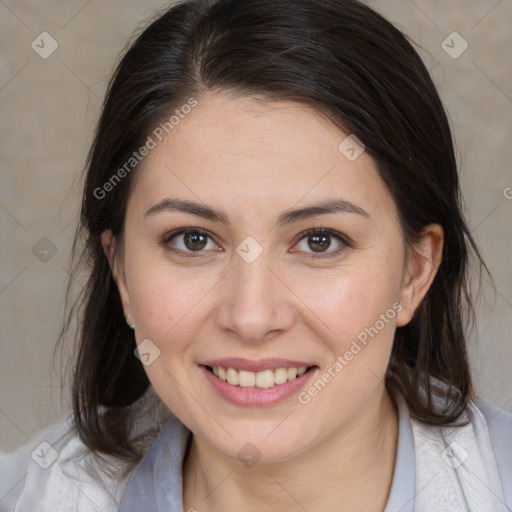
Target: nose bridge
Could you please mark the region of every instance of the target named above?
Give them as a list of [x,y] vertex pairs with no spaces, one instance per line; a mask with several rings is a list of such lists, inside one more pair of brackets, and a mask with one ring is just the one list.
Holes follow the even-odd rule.
[[248,307],[253,310],[260,309],[264,307],[269,309],[270,304],[274,299],[273,291],[275,287],[274,286],[272,273],[270,272],[268,259],[264,256],[260,256],[258,261],[248,263],[239,260],[236,265],[234,276],[236,294],[238,297],[237,304],[243,308]]
[[217,315],[219,326],[223,329],[236,333],[241,340],[252,341],[262,340],[267,337],[268,333],[286,330],[293,321],[293,312],[287,300],[285,291],[276,278],[270,268],[270,259],[267,254],[261,254],[256,260],[249,262],[237,256],[234,263],[234,267],[224,288],[224,296]]

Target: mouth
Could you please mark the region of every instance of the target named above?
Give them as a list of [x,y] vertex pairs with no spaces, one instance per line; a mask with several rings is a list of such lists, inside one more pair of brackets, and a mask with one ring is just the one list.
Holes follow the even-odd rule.
[[243,388],[251,388],[268,389],[281,386],[289,382],[294,381],[317,368],[316,366],[283,367],[274,369],[270,368],[255,372],[253,371],[238,369],[230,367],[203,365],[203,367],[218,379],[232,386]]
[[198,365],[211,390],[220,398],[238,406],[258,407],[273,406],[292,398],[303,389],[319,370],[317,365],[307,365],[303,362],[279,359],[270,359],[258,361],[236,358],[228,358],[211,361],[206,361]]

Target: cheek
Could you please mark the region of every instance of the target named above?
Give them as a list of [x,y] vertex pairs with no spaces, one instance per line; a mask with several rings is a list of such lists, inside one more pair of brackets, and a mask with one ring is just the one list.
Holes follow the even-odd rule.
[[[301,277],[295,280],[295,289],[298,295],[314,314],[311,319],[323,323],[328,337],[339,340],[342,346],[349,340],[356,338],[360,333],[376,324],[378,329],[388,334],[390,325],[395,324],[400,288],[401,268],[399,254],[394,254],[392,258],[379,259],[363,258],[352,266],[348,265],[333,275]],[[381,320],[384,314],[384,327]]]
[[[187,345],[188,341],[194,334],[201,322],[199,318],[203,305],[203,299],[211,292],[219,278],[216,272],[208,273],[200,273],[196,270],[175,268],[161,259],[152,261],[151,257],[144,257],[143,253],[138,254],[134,251],[126,263],[126,268],[131,306],[137,327],[137,337],[141,339],[148,338],[167,351],[171,348],[174,352],[178,352]],[[173,344],[168,344],[171,339]]]
[[[322,341],[330,350],[318,379],[326,378],[333,382],[319,400],[317,405],[332,408],[333,403],[341,403],[348,410],[355,410],[383,383],[388,365],[393,343],[398,311],[402,308],[397,299],[397,283],[392,279],[370,280],[366,277],[357,279],[352,276],[337,281],[325,289],[325,295],[310,298],[323,324],[327,325],[329,329],[323,329]],[[320,322],[316,321],[316,333],[320,331]],[[310,393],[316,393],[315,382]]]

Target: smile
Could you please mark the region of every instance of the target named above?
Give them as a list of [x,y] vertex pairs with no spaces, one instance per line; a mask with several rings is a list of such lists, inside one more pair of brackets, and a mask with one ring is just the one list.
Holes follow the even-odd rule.
[[222,399],[239,406],[257,407],[272,406],[291,398],[298,393],[319,370],[318,366],[306,366],[303,362],[299,363],[280,359],[260,361],[256,362],[244,359],[230,358],[221,360],[209,361],[198,365],[211,390]]
[[221,380],[233,386],[246,387],[253,387],[266,389],[281,385],[289,381],[292,381],[301,376],[308,370],[307,366],[284,368],[279,368],[274,370],[270,369],[257,372],[227,368],[220,366],[207,366],[208,370]]

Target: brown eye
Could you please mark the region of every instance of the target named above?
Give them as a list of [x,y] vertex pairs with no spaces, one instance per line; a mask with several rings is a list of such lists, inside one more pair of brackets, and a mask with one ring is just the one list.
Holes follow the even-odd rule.
[[170,250],[177,253],[181,253],[184,255],[189,255],[192,253],[200,253],[210,249],[218,249],[218,247],[213,241],[208,233],[196,228],[185,228],[169,234],[163,239],[162,243]]
[[201,234],[197,233],[189,233],[185,234],[184,233],[183,242],[186,248],[192,251],[196,251],[201,250],[205,248],[207,244],[207,237]]
[[[306,257],[310,258],[336,256],[346,249],[352,247],[351,242],[342,235],[334,231],[326,229],[317,228],[308,231],[302,234],[302,237],[296,245],[295,250],[306,254]],[[314,256],[316,252],[318,256]]]
[[308,244],[309,248],[315,252],[322,252],[326,250],[330,247],[331,243],[330,235],[315,235],[317,234],[308,236]]

